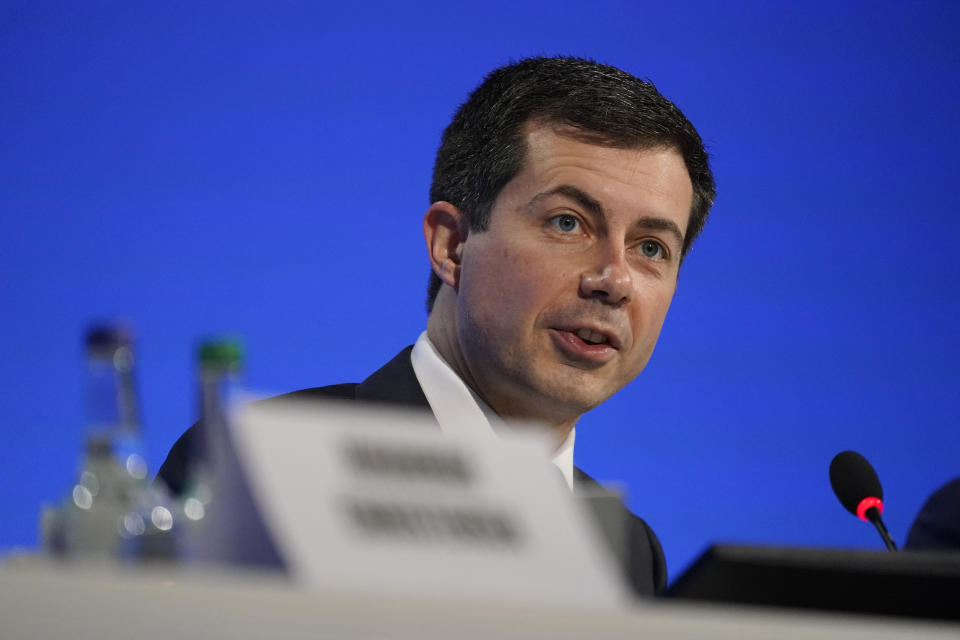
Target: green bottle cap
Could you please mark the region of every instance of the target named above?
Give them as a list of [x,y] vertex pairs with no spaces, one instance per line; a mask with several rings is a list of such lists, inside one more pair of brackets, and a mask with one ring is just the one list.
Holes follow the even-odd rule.
[[240,340],[234,338],[207,339],[201,342],[198,351],[199,362],[202,368],[226,371],[237,371],[242,368],[243,358],[243,347]]

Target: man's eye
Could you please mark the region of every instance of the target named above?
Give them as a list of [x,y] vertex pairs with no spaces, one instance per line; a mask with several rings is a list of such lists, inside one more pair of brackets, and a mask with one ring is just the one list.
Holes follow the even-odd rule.
[[580,222],[576,217],[566,214],[562,214],[554,217],[550,219],[550,223],[559,230],[564,233],[573,233],[579,230],[580,226]]
[[641,254],[645,257],[652,259],[661,259],[665,257],[665,251],[663,247],[659,242],[651,240],[646,240],[641,243],[639,247]]

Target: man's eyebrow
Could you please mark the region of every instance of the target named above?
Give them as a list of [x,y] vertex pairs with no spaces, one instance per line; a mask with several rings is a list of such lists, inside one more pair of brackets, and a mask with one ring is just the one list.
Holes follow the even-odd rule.
[[[587,193],[575,186],[563,184],[548,191],[539,193],[530,201],[529,206],[533,206],[537,202],[553,195],[561,195],[575,201],[582,207],[598,217],[606,217],[603,205]],[[633,226],[641,229],[666,231],[674,235],[682,247],[684,240],[683,235],[676,223],[666,218],[651,216],[644,216],[637,220]]]
[[531,200],[528,206],[532,206],[541,200],[553,195],[561,195],[575,201],[582,207],[597,216],[605,217],[605,212],[601,203],[597,200],[582,190],[574,186],[564,184],[547,191],[539,193]]
[[674,235],[682,248],[684,241],[683,235],[677,225],[673,221],[666,218],[651,216],[644,216],[635,222],[634,227],[642,229],[667,231]]

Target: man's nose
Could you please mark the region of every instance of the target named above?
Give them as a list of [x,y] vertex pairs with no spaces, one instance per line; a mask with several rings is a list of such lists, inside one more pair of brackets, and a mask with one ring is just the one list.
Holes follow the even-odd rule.
[[595,298],[614,306],[619,306],[628,301],[632,292],[632,281],[631,274],[622,252],[611,251],[606,253],[599,262],[581,274],[580,285],[580,292],[582,296],[589,298]]

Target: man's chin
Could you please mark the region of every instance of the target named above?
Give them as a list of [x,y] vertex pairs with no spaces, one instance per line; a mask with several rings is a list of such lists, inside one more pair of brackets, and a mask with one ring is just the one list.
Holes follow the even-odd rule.
[[555,362],[545,363],[541,360],[524,369],[514,370],[518,375],[502,380],[499,388],[507,392],[501,399],[508,412],[516,416],[521,415],[534,420],[553,422],[574,422],[584,413],[597,407],[616,392],[609,375],[603,375],[598,371],[587,371]]
[[542,404],[546,407],[571,416],[575,418],[597,407],[613,395],[613,391],[608,391],[605,387],[592,385],[582,380],[577,380],[561,385],[552,385],[541,390],[540,396],[544,399]]

